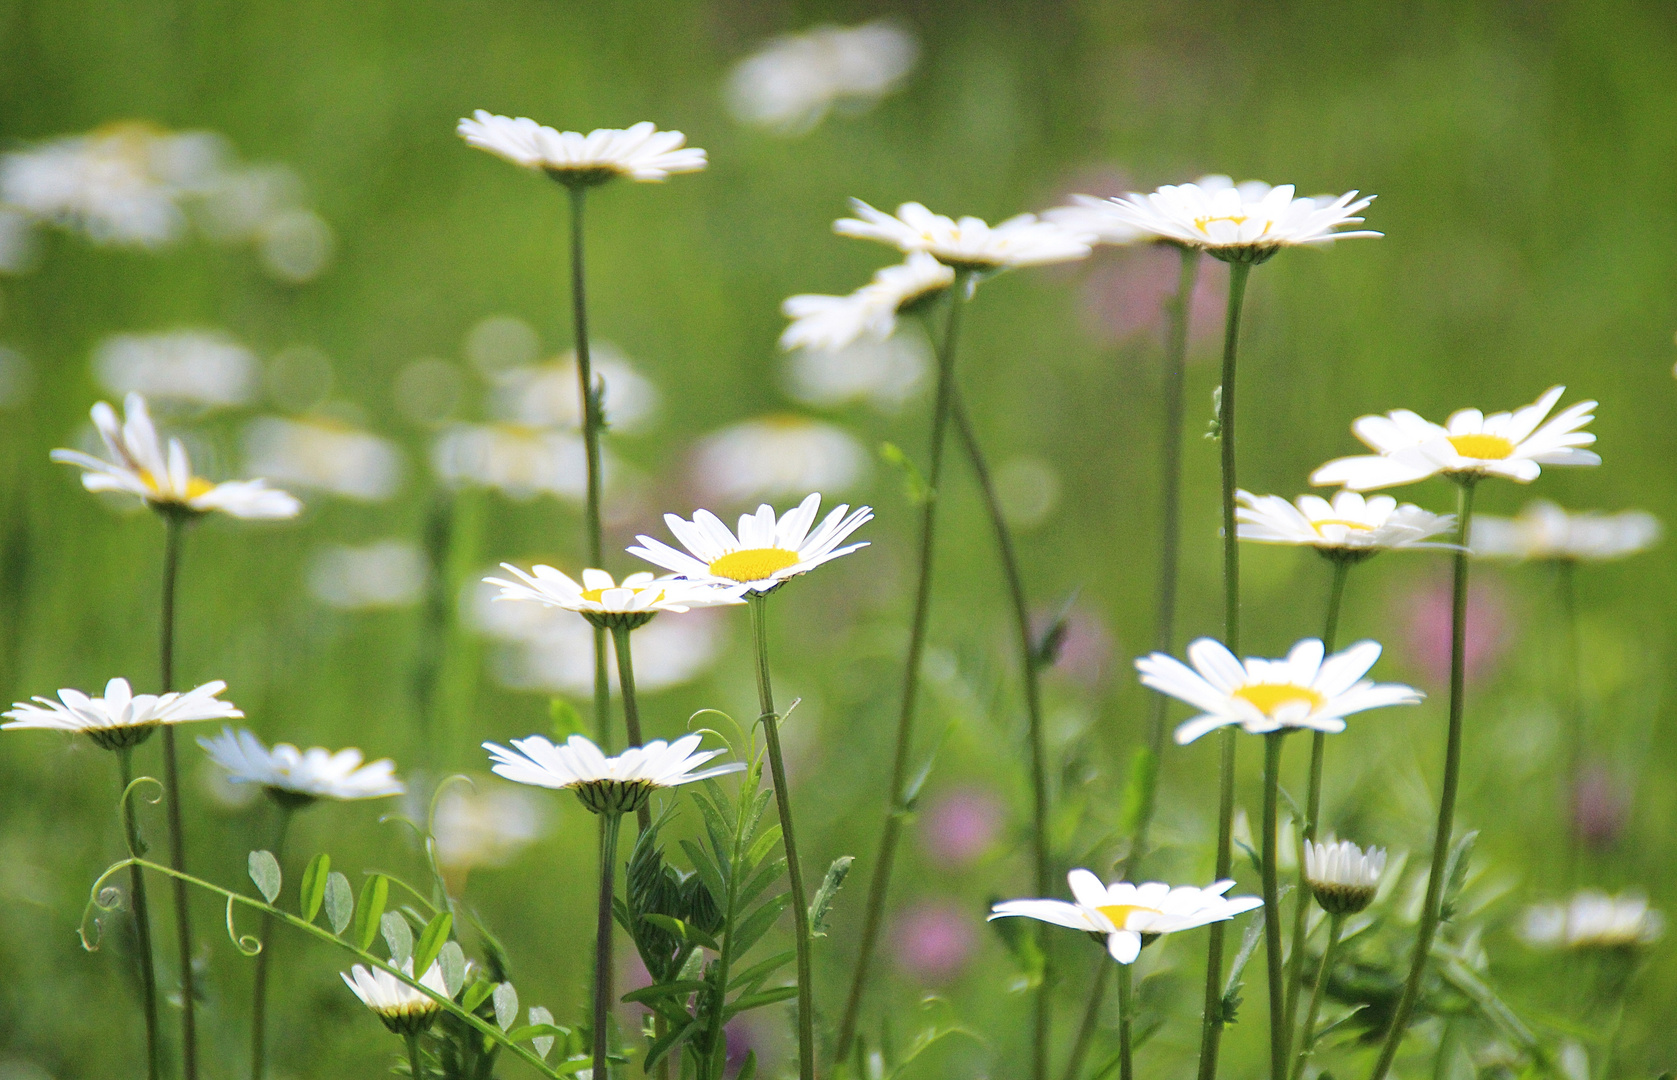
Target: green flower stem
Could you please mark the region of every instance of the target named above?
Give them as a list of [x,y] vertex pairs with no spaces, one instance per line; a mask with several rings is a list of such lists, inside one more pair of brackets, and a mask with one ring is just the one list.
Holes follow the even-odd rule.
[[[636,747],[643,745],[643,738],[640,721],[633,668],[631,640],[632,631],[627,627],[615,627],[612,632],[617,664],[627,737],[629,746]],[[650,807],[644,804],[637,809],[637,826],[640,833],[650,828]]]
[[[1167,329],[1162,400],[1160,516],[1154,647],[1157,652],[1173,653],[1180,536],[1180,498],[1185,367],[1191,302],[1201,257],[1198,248],[1179,247],[1181,261],[1177,292],[1166,301]],[[1146,848],[1158,778],[1158,768],[1164,749],[1169,698],[1162,694],[1154,694],[1147,729],[1147,747],[1154,765],[1140,803],[1141,808],[1122,868],[1121,879],[1133,880]]]
[[1114,966],[1109,954],[1103,948],[1098,955],[1090,986],[1088,1002],[1064,1073],[1064,1080],[1079,1080],[1094,1033],[1098,1026],[1099,1013],[1105,994],[1108,970]]
[[600,815],[602,826],[599,873],[600,887],[599,894],[594,985],[592,1046],[593,1076],[602,1080],[608,1079],[609,1025],[612,991],[613,880],[621,815],[613,811]]
[[1132,964],[1118,964],[1119,1012],[1119,1042],[1120,1080],[1133,1080],[1133,1057],[1132,1034],[1134,1005],[1132,979]]
[[411,1033],[405,1036],[405,1040],[411,1076],[416,1080],[422,1080],[424,1074],[422,1070],[422,1062],[419,1044],[419,1037],[417,1033]]
[[[262,1080],[265,1070],[266,999],[272,917],[264,916],[260,932],[261,951],[256,955],[253,988],[251,1051],[251,1080]],[[277,861],[283,860],[285,842],[295,810],[282,802],[276,804],[279,816],[272,853]]]
[[1329,936],[1312,990],[1300,1035],[1299,1049],[1292,1066],[1291,1080],[1298,1080],[1302,1075],[1306,1062],[1313,1052],[1315,1043],[1315,1029],[1321,997],[1332,970],[1332,965],[1339,942],[1345,918],[1344,914],[1331,914],[1329,918]]
[[768,663],[767,622],[767,593],[756,592],[749,595],[756,649],[756,663],[760,705],[759,721],[763,726],[787,866],[795,933],[798,1003],[799,1080],[814,1080],[814,1013],[810,930],[808,903],[796,844],[789,786],[786,776]]
[[[191,925],[187,886],[184,880],[175,878],[174,892],[182,1007],[182,1067],[185,1080],[197,1080],[196,1021],[196,999]],[[160,648],[161,692],[168,693],[174,685],[174,640],[177,581],[184,530],[190,519],[181,511],[165,513],[165,550],[163,567]],[[171,865],[177,872],[185,873],[185,846],[175,732],[173,725],[163,724],[162,729],[163,763]]]
[[847,1061],[859,1022],[860,1007],[883,920],[884,908],[901,829],[908,814],[906,786],[913,739],[917,694],[930,608],[937,514],[945,437],[954,396],[953,371],[962,317],[973,278],[970,271],[957,270],[950,292],[948,319],[942,346],[938,354],[938,375],[920,533],[918,578],[904,670],[903,687],[882,836],[869,884],[862,936],[835,1047],[835,1061]]
[[1465,648],[1469,561],[1468,547],[1475,489],[1479,476],[1462,474],[1455,477],[1459,485],[1457,549],[1454,555],[1451,669],[1449,715],[1445,763],[1430,872],[1410,969],[1377,1062],[1371,1073],[1371,1080],[1383,1080],[1391,1067],[1418,998],[1423,977],[1440,917],[1445,868],[1451,843],[1455,805],[1460,776],[1465,680]]
[[[1306,814],[1299,841],[1298,866],[1292,947],[1290,952],[1285,1017],[1286,1029],[1289,1033],[1296,1031],[1297,1009],[1301,992],[1305,941],[1308,929],[1309,891],[1305,874],[1304,841],[1315,841],[1318,833],[1325,757],[1326,733],[1313,731]],[[1322,641],[1325,655],[1333,653],[1346,582],[1353,559],[1331,556],[1333,575]]]
[[[1040,662],[1031,626],[1029,610],[1013,539],[992,482],[988,464],[958,388],[950,388],[952,416],[962,444],[973,469],[995,534],[997,549],[1012,607],[1019,648],[1030,745],[1030,772],[1033,797],[1032,841],[1035,888],[1038,896],[1051,895],[1051,857],[1048,834],[1049,799],[1044,729],[1039,680]],[[1040,1080],[1047,1072],[1052,980],[1046,947],[1043,951],[1045,965],[1036,998],[1032,1075]],[[1040,943],[1045,927],[1036,926]]]
[[[141,867],[137,863],[130,866],[131,913],[134,921],[141,988],[142,1007],[147,1039],[147,1080],[160,1080],[160,1037],[157,1000],[157,988],[146,887]],[[129,798],[129,789],[133,783],[132,746],[119,749],[120,774],[123,794],[121,810],[126,844],[131,854],[137,858],[144,852],[144,846]]]
[[[1219,416],[1225,606],[1225,646],[1239,657],[1239,561],[1235,493],[1237,489],[1235,443],[1236,362],[1241,312],[1250,263],[1230,262]],[[1223,951],[1226,922],[1213,922],[1208,928],[1207,968],[1198,1077],[1202,1080],[1215,1079],[1223,1024],[1222,1003]],[[1218,848],[1216,858],[1216,879],[1228,878],[1232,867],[1232,834],[1236,748],[1236,729],[1226,726],[1220,733]]]
[[1282,948],[1282,930],[1278,884],[1278,801],[1280,764],[1287,730],[1265,733],[1264,788],[1263,793],[1262,886],[1266,961],[1269,993],[1271,1080],[1285,1080],[1288,1060],[1288,1030],[1285,1019],[1285,984]]

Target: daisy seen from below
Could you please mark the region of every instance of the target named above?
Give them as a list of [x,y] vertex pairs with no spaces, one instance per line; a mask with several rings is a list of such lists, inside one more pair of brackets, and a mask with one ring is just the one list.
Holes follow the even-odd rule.
[[1159,935],[1181,931],[1232,918],[1263,904],[1259,897],[1228,897],[1224,895],[1235,883],[1231,880],[1219,881],[1203,889],[1191,886],[1171,887],[1161,882],[1103,884],[1096,875],[1085,869],[1075,869],[1067,875],[1074,902],[1051,899],[1021,899],[995,903],[988,920],[1009,917],[1024,917],[1104,936],[1109,954],[1122,965],[1134,963],[1143,945]]
[[1331,501],[1312,494],[1301,495],[1292,503],[1279,496],[1257,496],[1243,490],[1236,493],[1242,507],[1237,511],[1238,539],[1254,542],[1314,546],[1327,556],[1361,558],[1383,550],[1403,548],[1439,548],[1448,544],[1430,542],[1430,538],[1455,531],[1455,516],[1431,513],[1413,504],[1399,504],[1390,495],[1367,498],[1355,491],[1340,491]]
[[1514,518],[1479,515],[1474,518],[1471,554],[1482,557],[1570,561],[1609,561],[1640,553],[1657,543],[1663,530],[1658,518],[1644,511],[1627,511],[1611,514],[1596,512],[1570,512],[1547,500],[1533,500]]
[[366,764],[363,753],[355,747],[333,752],[319,746],[303,750],[284,742],[268,747],[249,730],[225,728],[219,736],[198,738],[198,743],[214,762],[228,773],[229,781],[238,784],[258,784],[280,804],[296,808],[320,799],[355,800],[404,795],[406,786],[395,775],[395,763],[385,758]]
[[1629,893],[1614,896],[1593,888],[1576,892],[1567,902],[1536,905],[1527,909],[1520,930],[1522,940],[1536,948],[1593,949],[1629,949],[1651,944],[1663,936],[1665,921],[1662,913],[1649,907],[1646,897]]
[[[358,999],[372,1011],[391,1032],[406,1037],[415,1036],[428,1030],[442,1008],[438,1001],[381,968],[370,969],[357,963],[348,973],[341,973],[341,977]],[[449,996],[439,962],[434,962],[416,982],[444,997]],[[402,975],[412,978],[412,962],[410,958],[402,967]]]
[[1164,186],[1149,194],[1134,193],[1109,201],[1114,224],[1129,225],[1143,235],[1196,248],[1227,262],[1254,263],[1264,262],[1283,247],[1327,244],[1340,239],[1378,237],[1382,233],[1368,230],[1340,231],[1342,226],[1360,224],[1363,220],[1358,214],[1372,202],[1373,196],[1359,198],[1355,190],[1336,197],[1296,197],[1294,185],[1271,186],[1258,180],[1235,184],[1226,176],[1208,176],[1195,183]]
[[1473,481],[1488,476],[1499,476],[1526,484],[1540,476],[1542,466],[1592,466],[1600,464],[1600,456],[1584,448],[1596,442],[1595,434],[1580,430],[1594,418],[1595,400],[1575,403],[1544,423],[1566,388],[1555,385],[1534,403],[1514,411],[1486,415],[1472,408],[1455,411],[1443,425],[1433,424],[1408,409],[1361,417],[1352,425],[1355,435],[1377,453],[1336,459],[1318,468],[1310,478],[1315,485],[1340,485],[1357,492],[1417,482],[1437,474]]
[[954,270],[927,252],[914,250],[902,264],[880,269],[869,283],[845,296],[806,294],[792,296],[782,303],[782,313],[792,321],[780,337],[780,346],[787,350],[806,348],[824,351],[839,351],[866,337],[880,342],[895,332],[897,315],[919,308],[939,296],[954,283]]
[[1178,725],[1174,740],[1184,745],[1217,728],[1238,724],[1249,733],[1264,734],[1302,727],[1329,733],[1344,731],[1346,715],[1384,706],[1419,703],[1426,695],[1404,684],[1381,684],[1362,678],[1382,654],[1379,643],[1365,640],[1325,658],[1322,641],[1312,638],[1298,642],[1285,659],[1239,659],[1215,639],[1201,638],[1187,648],[1192,668],[1164,653],[1154,653],[1135,661],[1144,685],[1197,707],[1203,714]]
[[0,730],[47,729],[85,733],[104,749],[126,749],[146,741],[161,725],[218,719],[237,719],[245,715],[231,703],[216,697],[227,687],[223,681],[212,681],[187,692],[173,692],[161,695],[134,694],[125,678],[113,678],[107,684],[104,697],[91,697],[73,688],[60,689],[57,701],[36,696],[32,703],[19,702],[3,714],[10,722],[0,726]]
[[765,593],[820,565],[868,545],[866,541],[839,547],[855,530],[873,518],[871,507],[863,506],[853,511],[843,503],[811,530],[820,506],[820,493],[814,493],[778,518],[770,505],[763,503],[755,514],[740,515],[738,536],[713,514],[701,508],[690,522],[672,514],[665,514],[666,525],[687,550],[683,553],[649,536],[637,536],[640,546],[627,548],[628,552],[695,582],[726,586],[744,586],[749,593]]
[[1387,861],[1385,850],[1371,847],[1366,852],[1350,841],[1336,841],[1331,837],[1324,843],[1316,843],[1308,839],[1304,840],[1304,877],[1322,910],[1334,915],[1353,914],[1366,908],[1375,898]]
[[908,253],[923,251],[956,270],[981,272],[1078,260],[1089,256],[1091,237],[1024,213],[992,226],[971,215],[957,220],[934,213],[918,202],[902,203],[893,217],[860,200],[850,200],[857,217],[836,220],[833,230],[841,235],[880,241]]
[[459,120],[456,131],[468,144],[526,168],[541,171],[567,186],[594,186],[621,176],[644,182],[661,182],[673,174],[700,171],[708,165],[705,150],[683,146],[686,137],[679,131],[659,131],[652,122],[641,122],[627,129],[597,129],[586,135],[576,132],[562,132],[527,118],[510,118],[479,109],[472,118]]
[[509,563],[501,564],[517,581],[488,577],[484,581],[501,589],[496,599],[534,601],[551,607],[578,612],[593,625],[606,629],[636,629],[662,611],[685,613],[691,609],[744,603],[744,586],[725,587],[678,578],[655,578],[651,572],[631,573],[618,584],[606,570],[584,569],[580,583],[551,566],[536,564],[528,574]]
[[572,735],[564,744],[556,746],[540,734],[512,741],[512,750],[490,742],[482,744],[489,752],[495,773],[514,782],[550,788],[574,790],[580,801],[594,813],[620,814],[634,811],[646,803],[654,790],[670,788],[743,770],[746,765],[736,762],[693,771],[725,752],[721,750],[697,751],[703,736],[691,733],[670,743],[657,739],[613,757],[606,756],[592,741],[581,735]]
[[90,492],[116,492],[135,495],[160,512],[193,515],[217,511],[245,519],[279,519],[297,516],[303,504],[287,492],[268,488],[264,480],[229,481],[218,484],[194,475],[185,447],[177,437],[169,440],[166,453],[142,396],[130,392],[125,401],[125,418],[120,419],[108,402],[97,402],[90,414],[110,455],[109,461],[76,450],[54,449],[50,459],[83,468],[82,485]]

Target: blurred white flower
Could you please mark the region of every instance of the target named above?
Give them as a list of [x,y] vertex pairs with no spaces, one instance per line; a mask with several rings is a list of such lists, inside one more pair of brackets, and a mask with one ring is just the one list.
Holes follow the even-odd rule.
[[1355,491],[1340,491],[1331,502],[1315,495],[1300,495],[1293,504],[1279,496],[1258,496],[1239,490],[1238,539],[1255,542],[1314,546],[1325,551],[1365,553],[1407,547],[1434,548],[1448,545],[1427,541],[1432,537],[1454,531],[1456,516],[1433,514],[1413,504],[1399,504],[1391,496],[1366,497]]
[[212,184],[208,184],[198,214],[201,229],[214,239],[230,243],[246,243],[256,239],[267,224],[277,216],[302,205],[302,183],[296,173],[286,165],[270,165],[223,168]]
[[257,252],[262,265],[273,278],[288,284],[303,284],[316,278],[329,266],[335,250],[335,236],[329,224],[315,211],[305,208],[294,208],[275,215],[264,223],[257,236]]
[[359,611],[404,607],[418,602],[422,598],[429,574],[426,559],[416,545],[404,540],[390,539],[359,546],[336,544],[327,546],[316,552],[310,562],[307,578],[311,595],[326,605],[340,610]]
[[834,407],[861,400],[889,412],[897,412],[925,386],[931,360],[924,338],[917,334],[895,334],[881,342],[863,338],[835,352],[811,348],[797,349],[788,354],[787,382],[790,395],[797,400],[817,407]]
[[792,296],[782,303],[782,313],[792,320],[778,342],[783,349],[842,350],[865,336],[880,341],[894,333],[898,314],[931,301],[953,285],[954,271],[924,251],[913,251],[903,264],[879,269],[868,284],[845,296],[806,294]]
[[1652,547],[1662,535],[1661,522],[1645,511],[1626,511],[1614,514],[1595,512],[1572,513],[1547,500],[1533,500],[1514,518],[1480,515],[1473,519],[1470,546],[1475,556],[1542,560],[1557,559],[1604,561],[1627,557]]
[[477,787],[458,783],[449,785],[438,797],[431,827],[438,865],[446,871],[463,872],[473,869],[501,867],[512,861],[522,850],[539,839],[547,829],[550,816],[548,803],[534,792],[502,785]]
[[[343,981],[369,1009],[374,1012],[391,1032],[405,1036],[418,1034],[428,1030],[442,1006],[435,999],[405,983],[383,969],[369,969],[357,963],[349,973],[342,973]],[[415,981],[445,998],[450,997],[438,962],[433,962],[423,976]],[[412,958],[400,967],[404,975],[412,979]]]
[[1374,196],[1358,199],[1356,190],[1337,197],[1296,197],[1294,185],[1271,186],[1258,180],[1234,184],[1228,176],[1208,176],[1195,183],[1165,186],[1149,194],[1135,193],[1109,201],[1116,225],[1129,225],[1146,236],[1202,249],[1224,261],[1261,262],[1283,246],[1326,244],[1339,239],[1383,236],[1370,230],[1336,231],[1342,226],[1362,223],[1358,213],[1372,203]]
[[1059,472],[1049,461],[1033,455],[1012,457],[996,467],[994,478],[996,494],[1003,515],[1010,524],[1022,528],[1032,528],[1043,523],[1057,506],[1062,486]]
[[690,580],[730,588],[743,584],[752,592],[769,592],[791,579],[870,544],[865,541],[838,547],[856,530],[873,519],[871,508],[863,505],[852,512],[847,504],[840,504],[817,525],[821,494],[812,492],[795,507],[777,517],[772,506],[763,503],[755,513],[740,515],[737,535],[709,510],[698,510],[691,521],[666,512],[664,522],[686,551],[680,551],[654,538],[642,534],[628,552]]
[[[452,486],[474,484],[493,488],[522,501],[538,495],[550,495],[578,503],[586,497],[587,472],[585,450],[581,437],[571,432],[539,429],[516,424],[455,424],[446,429],[433,444],[432,463],[437,474]],[[602,479],[609,491],[616,471],[614,461],[602,452]]]
[[857,217],[836,220],[833,230],[841,235],[874,240],[897,247],[904,252],[926,251],[945,264],[960,269],[983,271],[1077,260],[1089,256],[1091,237],[1023,213],[993,226],[973,216],[957,220],[933,213],[919,202],[902,203],[893,217],[858,199],[850,200]]
[[1388,859],[1384,849],[1370,848],[1366,852],[1350,841],[1335,842],[1330,836],[1326,843],[1318,844],[1306,839],[1304,844],[1305,877],[1319,905],[1329,914],[1353,914],[1366,908],[1376,895]]
[[[499,420],[534,428],[552,427],[581,428],[580,396],[576,360],[571,352],[555,363],[507,368],[494,373],[491,412]],[[634,369],[610,344],[598,343],[591,348],[591,367],[596,379],[604,383],[603,410],[614,433],[631,433],[645,428],[655,415],[659,404],[658,388]]]
[[134,694],[125,678],[113,678],[106,685],[104,698],[94,698],[69,687],[59,690],[59,701],[37,696],[30,702],[17,702],[4,715],[9,721],[0,730],[47,729],[86,733],[104,749],[120,749],[134,746],[146,740],[161,725],[217,719],[243,718],[244,714],[232,704],[217,697],[227,686],[223,681],[213,681],[186,692],[172,692],[161,695]]
[[234,406],[248,403],[256,394],[259,366],[255,355],[223,331],[185,329],[167,332],[119,334],[104,339],[94,350],[93,366],[96,377],[105,388],[117,394],[139,393],[153,399],[165,399],[211,406]]
[[754,499],[783,497],[813,490],[843,491],[856,485],[866,473],[870,461],[861,443],[843,428],[797,416],[781,415],[746,421],[714,432],[700,441],[693,454],[692,472],[697,488],[707,499],[723,503],[741,503]]
[[468,332],[463,343],[465,354],[474,367],[485,376],[492,376],[503,368],[534,364],[540,351],[540,339],[534,328],[524,319],[511,315],[492,315],[479,320]]
[[38,249],[34,220],[30,215],[18,208],[0,205],[0,273],[21,274],[33,267]]
[[330,418],[316,416],[304,419],[262,417],[252,421],[243,434],[248,468],[294,485],[313,488],[358,501],[380,501],[390,498],[401,484],[403,465],[401,451],[391,441]]
[[805,132],[818,125],[835,105],[860,110],[871,107],[899,87],[916,62],[919,49],[914,35],[890,21],[878,20],[852,27],[821,25],[801,33],[778,36],[736,65],[728,79],[727,98],[730,111],[738,121],[789,135]]
[[398,374],[393,389],[396,407],[405,418],[417,424],[429,425],[443,422],[452,416],[459,405],[465,386],[465,380],[458,366],[442,359],[433,357],[415,360],[404,366]]
[[1615,896],[1598,890],[1588,889],[1577,892],[1567,903],[1534,905],[1526,910],[1519,934],[1527,944],[1541,948],[1594,949],[1627,949],[1656,942],[1664,933],[1664,918],[1661,912],[1650,908],[1645,897],[1628,893]]
[[1091,243],[1113,246],[1128,245],[1144,239],[1153,239],[1149,233],[1136,225],[1118,210],[1112,200],[1074,193],[1070,204],[1048,210],[1042,214],[1043,218],[1072,232],[1092,237]]
[[456,132],[469,144],[523,167],[543,171],[564,184],[592,185],[623,175],[639,181],[661,182],[671,174],[698,171],[706,167],[706,152],[700,148],[682,148],[686,137],[679,131],[660,131],[650,122],[639,123],[628,129],[596,129],[585,136],[577,132],[561,132],[526,118],[510,118],[479,109],[472,118],[459,120]]
[[1161,882],[1103,884],[1097,876],[1085,869],[1074,869],[1067,875],[1074,902],[1051,899],[1025,899],[1000,902],[994,905],[988,918],[1025,917],[1106,937],[1108,954],[1121,964],[1134,963],[1147,938],[1194,928],[1229,919],[1263,904],[1259,897],[1228,897],[1224,895],[1235,883],[1231,880],[1220,881],[1203,889],[1191,886],[1171,887]]
[[364,754],[355,747],[333,752],[319,746],[303,750],[286,742],[269,747],[248,730],[225,727],[220,735],[196,740],[212,761],[225,770],[232,782],[259,785],[283,805],[297,807],[317,799],[358,800],[405,794],[406,787],[396,778],[394,763],[387,758],[364,764]]

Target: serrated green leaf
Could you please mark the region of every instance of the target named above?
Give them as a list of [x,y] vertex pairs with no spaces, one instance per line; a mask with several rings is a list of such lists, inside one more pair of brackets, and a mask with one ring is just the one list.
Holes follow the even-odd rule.
[[320,853],[312,859],[306,868],[301,880],[299,893],[300,897],[299,908],[301,916],[306,922],[313,922],[319,913],[323,902],[330,869],[330,857],[325,853]]
[[431,919],[422,932],[414,950],[414,971],[416,979],[427,971],[438,956],[443,944],[447,941],[452,930],[452,915],[448,910],[444,910]]
[[509,982],[503,982],[496,985],[492,994],[496,1021],[503,1031],[507,1031],[516,1020],[518,1012],[518,997],[515,987]]
[[[414,943],[410,926],[406,918],[400,912],[387,912],[382,915],[380,922],[381,932],[387,946],[392,963],[399,968],[413,961]],[[423,975],[422,971],[414,970],[413,975],[417,978]]]
[[834,897],[845,881],[854,860],[853,856],[846,855],[835,859],[829,868],[809,907],[809,927],[811,937],[826,937],[827,922]]
[[333,871],[328,874],[325,886],[325,899],[324,904],[328,920],[334,933],[341,936],[346,928],[350,925],[355,906],[353,891],[347,878],[343,873]]
[[449,997],[453,998],[458,996],[464,983],[466,964],[462,948],[457,942],[451,940],[444,942],[438,952],[437,961],[440,967],[445,988]]
[[389,882],[383,874],[373,874],[365,881],[356,905],[351,936],[357,947],[364,952],[369,950],[379,933],[381,921],[388,898]]
[[282,877],[279,865],[273,854],[266,850],[250,851],[247,862],[249,875],[269,904],[273,904],[279,896],[282,885]]

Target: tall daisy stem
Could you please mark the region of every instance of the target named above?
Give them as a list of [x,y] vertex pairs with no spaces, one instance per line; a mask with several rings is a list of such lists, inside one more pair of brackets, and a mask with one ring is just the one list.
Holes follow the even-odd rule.
[[[1309,891],[1305,874],[1304,841],[1316,841],[1319,829],[1326,742],[1325,732],[1313,732],[1305,821],[1300,835],[1293,932],[1289,964],[1285,1019],[1287,1032],[1295,1032],[1299,999],[1301,994],[1305,939],[1308,931]],[[1335,554],[1332,558],[1333,574],[1322,640],[1325,656],[1334,651],[1345,586],[1352,560]]]
[[1282,948],[1282,930],[1278,883],[1278,802],[1280,764],[1287,730],[1265,733],[1264,787],[1263,793],[1262,887],[1266,960],[1269,996],[1271,1080],[1286,1080],[1288,1059],[1288,1032],[1285,1016],[1285,981]]
[[[260,948],[255,959],[252,1007],[251,1080],[262,1080],[265,1073],[265,1048],[267,981],[271,943],[272,918],[265,913],[260,930]],[[279,803],[278,808],[279,815],[272,852],[277,862],[283,860],[285,843],[294,812],[292,807]]]
[[[570,251],[572,315],[586,466],[585,532],[589,567],[603,568],[603,547],[601,521],[600,430],[602,426],[600,391],[595,382],[591,364],[587,315],[585,263],[585,234],[586,184],[569,184],[568,189],[570,210]],[[602,750],[609,753],[610,739],[610,719],[605,628],[594,627],[594,689],[595,739]]]
[[[1231,261],[1219,408],[1219,436],[1221,467],[1225,608],[1225,647],[1239,657],[1239,561],[1235,493],[1237,489],[1235,443],[1236,361],[1241,311],[1250,264]],[[1213,922],[1208,928],[1207,967],[1198,1080],[1215,1080],[1223,1021],[1222,995],[1225,922]],[[1216,858],[1216,879],[1227,879],[1232,867],[1232,837],[1236,743],[1236,728],[1226,727],[1220,732],[1218,848]]]
[[[182,878],[173,879],[182,1007],[182,1069],[185,1080],[197,1080],[196,1018],[196,999],[188,886]],[[189,520],[182,512],[164,513],[165,543],[162,585],[160,647],[161,692],[168,693],[174,684],[174,641],[177,582],[184,531]],[[162,733],[164,783],[170,838],[169,850],[171,867],[180,873],[185,874],[185,846],[176,743],[173,725],[163,724]]]
[[1133,1080],[1133,1041],[1132,1037],[1134,1006],[1132,964],[1118,964],[1118,975],[1120,1080]]
[[1314,1050],[1315,1038],[1315,1027],[1325,986],[1330,976],[1345,917],[1343,914],[1331,914],[1329,918],[1329,936],[1312,990],[1300,1035],[1299,1049],[1292,1066],[1291,1080],[1297,1080],[1302,1076],[1305,1065]]
[[621,815],[613,810],[600,814],[602,827],[599,873],[600,888],[599,894],[594,982],[592,1047],[592,1075],[599,1080],[608,1080],[609,1024],[612,999],[612,953],[614,873]]
[[[636,747],[643,745],[633,667],[631,641],[632,630],[624,625],[612,629],[614,649],[616,656],[623,710],[629,746]],[[645,804],[637,809],[637,824],[639,832],[643,832],[650,827],[650,808]]]
[[1465,662],[1470,526],[1477,477],[1472,474],[1459,475],[1457,550],[1454,555],[1449,723],[1439,810],[1428,882],[1409,972],[1378,1058],[1371,1074],[1371,1080],[1383,1080],[1391,1067],[1418,998],[1422,980],[1441,913],[1441,902],[1460,774],[1465,682]]
[[972,277],[969,271],[957,271],[951,290],[945,335],[938,357],[938,374],[920,533],[918,580],[904,670],[903,686],[883,828],[867,896],[862,936],[835,1048],[835,1061],[847,1061],[859,1021],[860,1007],[882,923],[896,849],[908,810],[906,785],[913,738],[917,693],[931,600],[937,514],[945,438],[954,395],[953,372],[961,322]]
[[[419,1045],[419,1038],[417,1034],[411,1033],[405,1036],[405,1041],[409,1063],[411,1077],[415,1080],[422,1080],[424,1075]],[[604,1077],[604,1073],[595,1074]]]
[[1098,1026],[1099,1014],[1106,990],[1108,972],[1114,965],[1109,955],[1103,949],[1098,956],[1089,991],[1088,1001],[1064,1074],[1064,1080],[1079,1080],[1094,1033]]
[[[160,1038],[157,998],[157,988],[146,887],[141,866],[135,865],[130,867],[131,913],[134,921],[143,1015],[146,1029],[147,1047],[147,1080],[160,1080]],[[127,848],[135,858],[143,857],[145,849],[130,801],[129,788],[133,781],[132,747],[123,747],[119,751],[122,798],[121,812]]]
[[751,593],[750,604],[756,648],[756,662],[760,703],[760,721],[764,730],[784,848],[794,921],[797,976],[799,1071],[800,1080],[814,1080],[814,1017],[810,928],[808,904],[796,844],[789,786],[787,781],[769,670],[767,634],[767,594]]
[[[1030,773],[1033,798],[1032,847],[1036,895],[1047,896],[1051,887],[1051,858],[1048,835],[1049,799],[1044,728],[1040,694],[1039,674],[1041,663],[1030,623],[1029,610],[1013,539],[991,479],[989,468],[958,388],[950,388],[952,416],[962,444],[973,469],[995,534],[997,549],[1012,606],[1020,656],[1030,747]],[[1040,1080],[1046,1076],[1050,1029],[1052,979],[1044,949],[1044,967],[1035,1003],[1032,1075]]]

